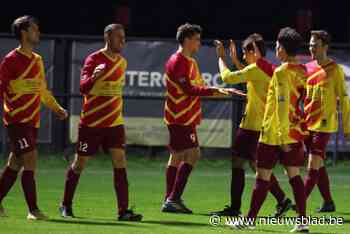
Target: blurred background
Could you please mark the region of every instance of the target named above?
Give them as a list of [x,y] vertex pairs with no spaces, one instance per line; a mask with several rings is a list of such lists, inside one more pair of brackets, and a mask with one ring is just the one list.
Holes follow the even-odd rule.
[[243,39],[251,32],[259,31],[268,40],[274,40],[279,28],[286,26],[293,26],[306,37],[309,30],[322,28],[328,30],[333,36],[335,42],[349,42],[350,16],[347,11],[346,1],[295,0],[283,1],[211,1],[207,0],[201,1],[188,0],[164,1],[157,0],[139,1],[135,0],[71,1],[61,1],[8,1],[2,6],[0,26],[0,32],[9,32],[9,26],[14,18],[19,15],[30,14],[37,16],[40,20],[43,32],[49,34],[69,34],[100,35],[104,26],[115,21],[121,22],[128,27],[128,36],[174,38],[176,26],[185,22],[197,23],[204,27],[204,38],[228,38]]
[[[17,46],[18,42],[10,35],[10,25],[15,18],[28,13],[38,18],[43,36],[37,51],[43,56],[49,85],[60,103],[70,111],[70,120],[63,122],[59,121],[46,109],[42,109],[42,125],[40,129],[39,140],[41,148],[67,157],[73,153],[77,135],[77,129],[82,100],[79,91],[80,70],[86,56],[103,46],[102,29],[108,24],[115,22],[125,25],[127,30],[128,42],[123,54],[128,61],[124,94],[125,101],[124,112],[126,123],[128,150],[139,150],[140,154],[153,157],[159,154],[167,154],[168,132],[162,119],[165,89],[163,76],[166,59],[178,49],[175,37],[177,27],[186,22],[200,24],[203,28],[203,45],[197,56],[203,78],[207,85],[225,87],[218,72],[217,60],[211,39],[233,39],[237,42],[240,55],[240,42],[253,32],[261,33],[267,42],[267,58],[278,64],[274,54],[274,41],[280,28],[287,26],[295,27],[308,42],[310,29],[324,29],[329,31],[333,38],[330,56],[343,66],[349,84],[350,70],[350,16],[347,12],[347,6],[340,1],[297,0],[293,1],[155,1],[120,0],[111,1],[98,1],[9,1],[2,5],[0,25],[0,58]],[[206,157],[216,156],[230,157],[233,137],[236,129],[241,119],[245,101],[236,97],[219,100],[203,99],[203,122],[198,130],[201,146]],[[328,148],[333,163],[350,151],[350,144],[344,140],[341,133],[333,136]],[[0,131],[3,156],[7,157],[6,135],[1,127]],[[306,45],[298,56],[302,62],[308,62],[310,58]],[[235,88],[245,90],[245,85],[239,85]]]

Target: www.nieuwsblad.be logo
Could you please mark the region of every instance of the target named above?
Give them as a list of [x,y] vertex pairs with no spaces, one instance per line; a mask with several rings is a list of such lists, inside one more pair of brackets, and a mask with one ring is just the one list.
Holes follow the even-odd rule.
[[310,216],[306,217],[282,217],[278,218],[272,217],[259,217],[255,219],[240,216],[238,217],[222,217],[214,215],[209,218],[209,224],[213,226],[217,226],[222,224],[225,225],[243,225],[247,226],[264,225],[344,225],[344,218],[342,217],[327,216],[315,217]]

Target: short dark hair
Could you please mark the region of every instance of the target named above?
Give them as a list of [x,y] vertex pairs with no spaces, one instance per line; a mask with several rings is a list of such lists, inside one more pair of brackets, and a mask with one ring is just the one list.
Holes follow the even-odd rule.
[[186,38],[190,38],[194,35],[197,34],[201,34],[202,32],[202,28],[198,25],[186,23],[178,27],[176,37],[177,41],[182,45]]
[[300,34],[294,29],[289,27],[286,27],[281,29],[278,35],[277,41],[281,44],[286,51],[286,53],[290,56],[295,56],[297,53],[300,47],[302,42],[302,38]]
[[11,30],[16,39],[21,40],[21,32],[22,30],[26,31],[30,26],[31,23],[39,24],[39,21],[34,17],[29,15],[25,15],[20,17],[19,17],[13,21],[12,25],[11,26]]
[[107,25],[104,29],[104,34],[109,33],[114,30],[124,30],[124,26],[121,24],[111,24]]
[[253,43],[255,43],[258,48],[260,52],[263,57],[266,55],[266,50],[265,43],[263,38],[260,34],[256,33],[254,33],[250,35],[243,41],[242,46],[242,48],[247,51],[254,51],[254,47]]
[[329,33],[327,31],[323,30],[315,30],[311,31],[311,36],[316,37],[316,39],[320,39],[322,41],[323,45],[329,45],[331,41],[331,37]]

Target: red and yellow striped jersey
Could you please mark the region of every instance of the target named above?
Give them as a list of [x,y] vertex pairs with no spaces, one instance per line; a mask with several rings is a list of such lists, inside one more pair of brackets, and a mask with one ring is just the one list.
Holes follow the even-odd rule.
[[339,105],[342,116],[343,128],[345,133],[350,133],[350,106],[344,73],[341,67],[333,61],[321,66],[318,65],[316,60],[306,64],[308,74],[307,85],[307,93],[305,101],[305,109],[307,125],[309,130],[319,132],[327,132],[329,133],[336,132],[338,128],[338,123],[337,100],[339,100]]
[[[125,75],[127,64],[126,60],[120,55],[114,59],[109,56],[104,52],[100,50],[89,55],[86,59],[82,69],[80,85],[80,90],[83,95],[83,106],[80,119],[80,125],[99,128],[114,127],[124,123],[122,112],[123,107],[122,90],[124,85]],[[100,65],[104,65],[104,72],[97,80],[93,80],[92,77],[95,68]]]
[[264,117],[259,142],[270,145],[278,145],[294,143],[302,141],[307,132],[301,104],[303,99],[305,98],[306,74],[306,70],[304,66],[299,64],[295,64],[285,63],[276,69],[271,80],[268,91]]
[[212,88],[206,87],[200,73],[198,65],[195,59],[185,56],[181,52],[177,52],[171,56],[166,65],[165,72],[167,93],[166,96],[164,115],[164,120],[167,125],[173,124],[190,126],[188,125],[197,125],[200,123],[202,114],[201,109],[200,96],[210,96],[214,94]]
[[228,69],[224,70],[221,74],[221,77],[224,82],[229,84],[246,83],[247,87],[247,102],[242,120],[239,128],[246,129],[256,131],[261,131],[262,122],[263,120],[266,101],[267,92],[268,88],[275,66],[268,61],[264,59],[260,59],[255,63],[251,64],[241,70],[232,72]]
[[41,56],[35,53],[26,54],[19,49],[15,49],[5,56],[0,66],[1,94],[1,98],[3,101],[4,112],[3,119],[5,125],[21,123],[24,123],[38,128],[40,124],[40,105],[42,103],[57,113],[62,108],[56,101],[51,92],[47,89],[47,85],[45,77],[44,65]]

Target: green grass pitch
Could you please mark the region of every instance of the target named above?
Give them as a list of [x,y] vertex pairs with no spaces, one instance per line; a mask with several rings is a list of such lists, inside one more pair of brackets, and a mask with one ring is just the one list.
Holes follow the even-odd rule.
[[[129,159],[128,167],[130,198],[130,203],[136,210],[144,215],[144,220],[140,223],[120,222],[116,221],[116,202],[112,182],[112,174],[111,165],[108,157],[103,156],[90,161],[86,171],[82,175],[75,199],[74,212],[79,218],[67,220],[60,218],[57,209],[62,196],[65,170],[68,164],[60,159],[41,154],[37,179],[39,195],[39,204],[42,210],[50,216],[50,220],[34,222],[25,220],[27,212],[19,179],[3,203],[10,217],[0,219],[0,234],[99,234],[134,233],[177,233],[189,233],[193,234],[214,233],[245,233],[249,231],[232,230],[222,225],[214,227],[209,224],[208,211],[220,209],[229,202],[230,163],[228,159],[213,160],[203,159],[199,164],[197,169],[193,172],[184,195],[185,203],[194,210],[194,215],[165,214],[160,212],[164,190],[164,169],[167,158],[150,160],[140,156],[134,155]],[[350,207],[349,202],[350,182],[350,163],[346,162],[329,169],[332,183],[332,188],[338,211],[330,215],[344,218],[344,224],[335,226],[310,226],[310,233],[350,233]],[[254,174],[250,170],[247,176],[246,189],[244,194],[242,211],[246,213],[249,205],[251,192],[254,181]],[[293,226],[266,226],[258,225],[256,230],[248,233],[287,233]],[[308,203],[307,212],[312,215],[317,215],[314,211],[319,205],[321,200],[317,186]],[[275,205],[274,199],[270,194],[259,215],[269,215],[274,211]],[[277,168],[276,173],[289,197],[292,197],[288,181],[281,169]],[[287,216],[294,216],[294,212],[290,211]],[[4,160],[0,161],[1,166],[5,164]]]

